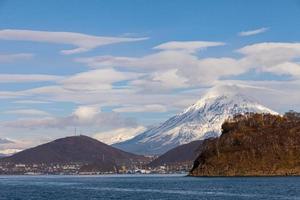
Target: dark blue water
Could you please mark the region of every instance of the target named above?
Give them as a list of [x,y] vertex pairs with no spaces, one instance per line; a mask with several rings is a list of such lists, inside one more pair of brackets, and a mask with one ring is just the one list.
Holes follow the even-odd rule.
[[159,176],[150,175],[144,176],[140,175],[130,176],[0,176],[0,200],[42,200],[56,200],[113,199],[131,200],[142,199],[168,199],[172,200],[199,199],[223,199],[221,200],[244,199],[300,199],[300,177],[285,177],[263,178],[197,178],[171,175]]

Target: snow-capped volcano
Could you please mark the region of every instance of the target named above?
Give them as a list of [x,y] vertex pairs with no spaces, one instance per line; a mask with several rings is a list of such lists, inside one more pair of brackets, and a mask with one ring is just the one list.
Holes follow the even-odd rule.
[[161,154],[179,145],[191,142],[191,141],[207,139],[207,138],[220,136],[221,132],[221,126],[224,121],[235,114],[251,112],[262,113],[266,113],[279,114],[258,103],[251,98],[241,93],[239,88],[236,86],[223,86],[214,88],[205,95],[197,102],[180,113],[171,118],[159,126],[150,129],[131,139],[121,143],[115,144],[114,146],[133,153],[153,155],[156,154]]

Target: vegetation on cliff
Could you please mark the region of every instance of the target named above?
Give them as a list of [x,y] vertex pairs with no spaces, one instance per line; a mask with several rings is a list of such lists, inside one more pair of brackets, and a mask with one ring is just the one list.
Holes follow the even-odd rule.
[[283,116],[278,115],[249,113],[245,115],[238,115],[226,121],[222,126],[222,134],[219,138],[209,139],[204,141],[201,153],[195,161],[192,169],[189,175],[196,176],[265,176],[288,175],[300,175],[300,114],[295,112],[290,111]]

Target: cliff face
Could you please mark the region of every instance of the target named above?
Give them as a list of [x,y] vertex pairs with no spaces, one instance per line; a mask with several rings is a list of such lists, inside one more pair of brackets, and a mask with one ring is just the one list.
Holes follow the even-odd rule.
[[300,118],[299,114],[290,112],[283,116],[267,114],[251,114],[236,116],[222,125],[222,135],[218,138],[205,140],[203,144],[203,150],[195,161],[193,168],[190,173],[191,176],[265,176],[288,175],[300,175]]

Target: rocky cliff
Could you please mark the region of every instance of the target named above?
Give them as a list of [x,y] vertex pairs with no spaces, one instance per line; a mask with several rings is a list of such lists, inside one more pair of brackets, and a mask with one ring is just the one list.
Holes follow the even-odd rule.
[[190,173],[191,176],[261,176],[294,175],[300,175],[300,114],[293,112],[289,112],[283,116],[267,114],[251,114],[235,116],[234,118],[226,121],[222,126],[222,135],[218,138],[205,140],[203,144],[202,151],[194,163],[193,168]]

